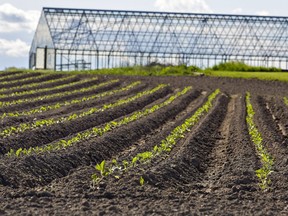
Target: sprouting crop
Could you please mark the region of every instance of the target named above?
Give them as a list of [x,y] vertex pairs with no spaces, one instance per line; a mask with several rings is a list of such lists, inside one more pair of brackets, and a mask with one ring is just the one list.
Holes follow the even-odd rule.
[[[159,145],[155,145],[151,151],[147,151],[139,153],[130,160],[123,160],[122,163],[123,165],[125,161],[125,165],[118,167],[117,171],[126,171],[127,169],[135,167],[140,164],[149,163],[152,159],[165,153],[169,153],[179,140],[185,137],[185,134],[190,131],[191,128],[199,121],[202,116],[210,110],[213,105],[212,102],[220,92],[219,88],[209,96],[207,101],[199,108],[196,111],[191,117],[187,118],[183,124],[174,128],[170,134],[164,140],[163,139]],[[92,177],[92,184],[94,185],[98,183],[104,178],[94,174],[90,177]],[[107,175],[113,174],[115,169],[114,163],[115,165],[115,158],[113,163],[110,164]],[[116,164],[121,164],[121,162],[116,162]],[[140,179],[140,181],[145,181]]]
[[[137,120],[150,114],[171,103],[177,98],[185,94],[193,88],[187,87],[173,95],[163,102],[159,104],[156,104],[150,108],[148,108],[143,111],[137,111],[133,113],[129,116],[127,116],[117,121],[111,121],[107,123],[102,127],[95,127],[86,131],[80,132],[74,136],[68,139],[64,139],[57,142],[46,145],[42,147],[36,146],[38,147],[30,147],[29,149],[21,148],[17,150],[11,149],[7,154],[7,156],[15,156],[17,157],[21,155],[28,155],[32,153],[38,153],[50,151],[55,151],[67,148],[75,144],[91,138],[101,136],[106,133],[116,128],[129,123]],[[128,161],[122,161],[123,169],[124,171],[128,166]],[[17,151],[20,151],[20,153],[16,154]],[[116,159],[114,162],[117,163]]]
[[284,102],[288,107],[288,98],[286,97],[284,97]]
[[253,107],[250,101],[251,96],[249,92],[247,92],[246,97],[246,103],[247,113],[246,120],[248,127],[248,129],[251,139],[255,145],[259,156],[261,160],[262,166],[260,169],[256,170],[256,175],[259,179],[260,181],[259,185],[261,189],[266,189],[271,183],[271,179],[270,181],[269,176],[273,171],[272,172],[273,163],[273,159],[269,154],[265,148],[262,142],[263,141],[262,137],[255,124],[253,118],[255,113],[253,109]]
[[[40,101],[47,99],[56,98],[64,96],[70,95],[81,92],[86,92],[100,87],[97,85],[93,85],[91,86],[78,89],[72,91],[68,90],[66,91],[60,92],[53,94],[45,95],[32,98],[21,99],[10,101],[0,102],[0,107],[5,107],[17,104]],[[85,79],[77,82],[78,83],[71,83],[71,86],[76,85],[87,83],[90,83],[91,81],[98,80],[97,76],[96,78],[89,79]]]
[[[43,74],[37,75],[37,76],[36,78],[36,73],[35,75],[30,77],[19,80],[19,79],[11,81],[4,81],[0,82],[1,86],[2,85],[10,84],[9,85],[16,83],[19,83],[19,81],[23,82],[30,81],[35,81],[35,79],[37,79],[49,76],[49,74]],[[9,75],[10,78],[11,77],[15,78],[16,77],[20,77],[24,74],[20,73],[15,75],[13,74],[14,75]],[[3,79],[6,78],[4,79],[8,78],[8,76],[4,77],[3,78]]]
[[[16,112],[4,113],[0,116],[0,118],[12,117],[16,117],[25,116],[38,113],[42,113],[46,112],[50,110],[55,110],[60,108],[66,106],[83,102],[103,97],[108,96],[115,94],[119,92],[126,91],[130,89],[139,84],[141,83],[139,82],[135,82],[131,84],[120,89],[117,89],[108,91],[90,96],[85,96],[79,99],[75,99],[67,101],[61,102],[59,102],[53,105],[46,105],[36,108],[25,111],[20,112]],[[112,80],[100,84],[99,83],[98,88],[120,81],[118,80]]]
[[73,120],[91,115],[100,112],[104,112],[105,110],[113,108],[136,100],[146,95],[152,94],[168,85],[164,84],[161,84],[156,87],[152,89],[137,93],[137,94],[131,97],[123,99],[121,99],[113,103],[108,104],[104,104],[102,107],[98,108],[92,108],[87,111],[82,112],[78,114],[77,113],[71,114],[67,117],[55,118],[36,120],[35,122],[29,123],[23,123],[17,126],[13,126],[5,128],[0,132],[0,136],[5,137],[11,136],[12,134],[16,134],[25,132],[25,131],[46,126],[48,126]]
[[[26,74],[23,73],[19,73],[15,74],[11,74],[3,77],[0,77],[0,84],[4,84],[8,83],[19,82],[19,80],[3,81],[4,80],[12,78],[17,78],[22,76]],[[31,77],[27,78],[23,78],[26,79],[31,79]],[[35,77],[34,78],[35,80]]]
[[140,185],[143,186],[145,182],[144,178],[141,176],[139,180]]
[[60,90],[64,89],[68,87],[70,87],[81,84],[82,83],[88,81],[86,80],[81,80],[73,82],[69,83],[66,83],[61,85],[50,87],[39,89],[34,89],[26,91],[16,92],[14,92],[10,94],[0,94],[0,99],[2,98],[6,98],[15,96],[19,96],[30,95],[32,94],[45,92],[53,90]]
[[71,75],[73,76],[67,76],[53,79],[41,82],[35,82],[27,84],[16,86],[15,87],[3,88],[0,89],[0,92],[3,93],[7,91],[14,91],[21,92],[21,90],[29,89],[34,88],[40,86],[41,86],[58,82],[62,82],[68,80],[68,81],[71,80],[77,76],[75,75]]

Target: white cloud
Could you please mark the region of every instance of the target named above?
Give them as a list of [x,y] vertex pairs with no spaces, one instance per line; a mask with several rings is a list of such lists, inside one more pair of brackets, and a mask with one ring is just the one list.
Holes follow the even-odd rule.
[[39,19],[40,13],[41,12],[33,10],[27,11],[26,11],[19,9],[8,3],[7,3],[0,5],[0,24],[1,28],[0,29],[0,33],[15,32],[25,31],[30,33],[35,31]]
[[162,11],[182,12],[199,13],[211,13],[213,12],[205,1],[206,0],[156,0],[155,5],[155,7]]
[[263,16],[268,16],[271,14],[267,11],[264,10],[256,12],[256,15]]
[[13,40],[0,39],[0,55],[8,56],[13,57],[17,57],[28,56],[28,53],[30,48],[28,44],[19,39]]

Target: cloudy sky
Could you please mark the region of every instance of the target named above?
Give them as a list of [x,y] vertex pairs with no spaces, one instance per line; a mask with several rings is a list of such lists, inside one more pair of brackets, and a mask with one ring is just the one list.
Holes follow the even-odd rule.
[[28,68],[28,54],[30,47],[41,11],[42,7],[84,8],[131,10],[166,11],[203,13],[238,14],[260,15],[271,16],[288,16],[288,7],[287,0],[201,0],[117,0],[84,0],[78,1],[74,0],[29,0],[25,1],[21,0],[0,0],[0,70],[14,66]]

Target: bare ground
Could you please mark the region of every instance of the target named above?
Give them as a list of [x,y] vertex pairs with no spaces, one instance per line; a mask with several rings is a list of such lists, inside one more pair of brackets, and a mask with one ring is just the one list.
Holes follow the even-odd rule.
[[[142,81],[143,86],[126,93],[126,97],[139,91],[160,83],[166,83],[171,85],[153,95],[93,116],[62,124],[30,131],[26,133],[1,140],[0,173],[0,215],[153,215],[288,215],[288,149],[287,132],[288,108],[283,102],[283,97],[288,95],[288,83],[238,79],[203,77],[115,77],[103,76],[100,80],[109,80],[117,78],[122,82]],[[181,124],[197,110],[206,100],[208,95],[218,87],[222,93],[217,97],[211,109],[172,150],[169,154],[133,168],[122,174],[119,180],[110,175],[98,185],[91,187],[91,175],[96,173],[94,166],[104,160],[110,161],[114,158],[121,160],[133,158],[137,153],[149,150],[167,136],[176,127]],[[185,86],[192,86],[194,90],[146,117],[115,129],[100,137],[93,138],[66,149],[38,155],[25,156],[18,158],[9,158],[4,155],[11,147],[41,146],[58,140],[109,121],[120,119],[134,112],[162,102],[173,94],[176,90]],[[263,138],[265,146],[275,161],[269,189],[264,191],[259,188],[255,171],[262,166],[254,145],[250,139],[246,123],[245,94],[248,90],[252,96],[252,104],[255,110],[255,122]],[[97,100],[78,106],[72,106],[64,111],[54,111],[40,117],[44,119],[52,115],[64,116],[97,105]],[[99,100],[99,104],[114,101],[125,96],[124,92],[114,97]],[[11,125],[20,123],[21,119],[10,119]],[[142,175],[145,181],[144,185],[140,186],[139,179]],[[20,105],[21,110],[33,107],[32,103],[27,107]],[[36,116],[29,116],[28,121]],[[47,104],[56,102],[46,101]]]

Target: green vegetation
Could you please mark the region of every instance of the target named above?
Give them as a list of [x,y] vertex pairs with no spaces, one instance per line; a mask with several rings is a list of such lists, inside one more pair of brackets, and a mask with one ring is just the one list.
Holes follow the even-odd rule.
[[[86,74],[107,75],[131,75],[136,76],[134,75],[143,76],[160,76],[173,75],[177,76],[186,75],[194,75],[194,71],[195,72],[201,71],[201,69],[195,66],[178,65],[178,66],[169,65],[165,65],[157,63],[151,63],[150,65],[144,66],[123,67],[106,69],[92,70],[77,71],[73,71],[69,72],[70,76],[72,74]],[[57,73],[62,74],[67,74],[67,72],[58,72],[54,71],[36,70],[37,71],[29,70],[21,70],[24,72],[39,72],[49,74],[53,74]]]
[[[202,116],[210,110],[213,105],[213,101],[220,92],[219,88],[210,95],[205,103],[199,108],[196,111],[191,117],[187,118],[183,124],[174,128],[170,134],[165,139],[161,141],[159,145],[155,145],[151,151],[146,151],[138,154],[130,160],[123,160],[122,163],[117,161],[116,159],[113,159],[111,164],[106,168],[107,172],[104,177],[100,171],[100,175],[94,174],[91,176],[92,180],[92,185],[98,184],[105,176],[109,175],[113,174],[115,178],[119,179],[119,173],[123,172],[130,168],[136,167],[137,165],[147,163],[157,156],[161,156],[165,153],[169,153],[179,140],[185,138],[185,134],[190,131],[191,128],[199,121]],[[98,170],[97,168],[99,165],[98,163],[95,168]],[[116,175],[114,174],[115,170],[117,173]],[[144,185],[144,178],[143,183]],[[140,184],[141,186],[141,181]]]
[[[42,78],[47,76],[50,74],[41,74],[39,75],[34,75],[30,77],[22,79],[13,80],[9,81],[4,81],[0,82],[1,85],[13,84],[21,82],[32,81],[34,81],[40,78]],[[9,78],[10,77],[14,77],[12,78],[19,77],[24,74],[20,73],[18,74],[9,75]],[[8,77],[8,76],[4,76],[6,77],[3,77],[3,79]]]
[[272,173],[273,159],[269,154],[265,148],[262,142],[263,140],[260,133],[257,128],[254,122],[253,118],[255,113],[253,109],[252,105],[250,101],[251,96],[249,92],[247,92],[246,97],[246,104],[247,112],[246,121],[248,126],[248,130],[251,138],[256,147],[257,152],[260,157],[262,165],[261,169],[256,170],[256,175],[259,179],[260,181],[259,185],[261,189],[265,189],[268,188],[269,184],[271,184],[271,180],[269,179],[269,175]]
[[121,105],[126,104],[147,95],[152,94],[161,89],[167,86],[168,85],[162,84],[161,84],[156,87],[152,89],[141,92],[131,97],[123,99],[120,99],[114,103],[106,104],[99,108],[92,108],[87,111],[82,112],[77,114],[78,113],[70,114],[69,116],[58,118],[54,118],[37,120],[31,123],[23,123],[17,126],[13,126],[4,128],[0,133],[0,136],[4,138],[12,135],[22,133],[28,130],[30,130],[38,128],[45,126],[50,126],[56,124],[62,123],[67,121],[71,121],[76,119],[88,116],[94,114],[98,112],[104,112],[105,110],[113,108]]
[[284,102],[288,107],[288,98],[286,97],[284,97]]
[[141,176],[139,180],[140,185],[143,186],[145,182],[144,178]]
[[[70,87],[81,84],[82,83],[87,81],[85,80],[80,80],[78,81],[77,81],[60,85],[46,88],[40,89],[36,89],[25,91],[18,92],[14,92],[9,94],[0,94],[0,99],[3,98],[11,97],[16,96],[31,95],[31,94],[47,92],[47,91],[58,90],[64,89],[68,87]],[[67,79],[66,77],[65,79]]]
[[[0,84],[5,84],[9,82],[15,82],[15,80],[7,81],[2,81],[4,80],[12,78],[16,78],[20,77],[24,75],[23,73],[16,73],[18,74],[13,74],[2,77],[0,77]],[[18,79],[17,82],[19,81]]]
[[288,82],[288,73],[286,72],[281,72],[281,69],[273,67],[271,68],[261,67],[249,66],[242,62],[232,61],[233,62],[221,63],[210,68],[205,69],[207,70],[201,71],[207,76],[226,77],[235,78],[254,79],[267,80],[271,80]]
[[[95,85],[90,85],[89,87],[85,87],[78,89],[73,90],[69,90],[57,93],[46,95],[36,97],[32,98],[21,99],[10,101],[0,102],[0,107],[5,107],[18,104],[25,103],[40,101],[47,99],[56,98],[71,95],[81,92],[86,92],[97,89],[98,88],[102,86],[103,84],[99,83],[101,84]],[[93,77],[95,78],[86,79],[79,81],[76,83],[71,83],[71,85],[77,85],[86,83],[90,83],[91,81],[98,80],[98,78],[97,77]]]
[[[46,145],[42,147],[31,147],[28,149],[24,149],[20,148],[16,150],[11,149],[7,155],[8,156],[14,156],[18,157],[22,155],[29,155],[33,153],[37,153],[55,151],[62,149],[65,149],[77,143],[79,143],[89,139],[93,137],[97,137],[101,136],[110,131],[123,125],[126,125],[131,122],[135,121],[152,113],[153,113],[161,108],[170,104],[177,98],[185,94],[193,88],[187,87],[182,90],[176,93],[163,102],[155,105],[150,108],[148,108],[143,111],[137,111],[133,113],[129,116],[127,116],[117,121],[111,121],[105,124],[101,127],[95,127],[82,132],[80,132],[73,136],[68,139],[63,139],[57,142]],[[123,161],[123,166],[127,168],[128,164],[128,161]],[[117,163],[115,159],[113,164]]]
[[[110,75],[126,75],[149,76],[165,76],[170,75],[174,76],[193,75],[201,75],[223,77],[240,78],[251,79],[272,80],[288,82],[288,72],[281,72],[281,69],[273,67],[269,68],[265,67],[260,67],[250,66],[242,62],[234,61],[230,61],[232,62],[221,63],[212,67],[213,68],[207,68],[203,70],[196,66],[192,66],[180,65],[176,66],[170,65],[164,65],[157,63],[151,63],[150,65],[144,66],[123,67],[119,68],[103,69],[96,70],[74,71],[68,73],[70,74],[87,74]],[[47,74],[57,73],[62,74],[66,74],[66,72],[44,71],[37,71],[25,70],[25,72],[41,72]]]
[[[36,108],[21,112],[17,112],[3,113],[0,117],[1,118],[12,117],[16,117],[25,116],[38,113],[42,113],[46,112],[50,110],[54,110],[59,109],[65,106],[76,104],[87,101],[100,98],[107,96],[111,96],[112,95],[120,92],[127,91],[132,88],[140,84],[142,82],[137,81],[127,86],[121,87],[123,88],[108,91],[90,96],[87,97],[85,96],[79,99],[75,99],[67,101],[57,103],[53,105],[46,105]],[[119,81],[120,80],[112,80],[100,84],[98,87],[102,87]]]
[[[187,66],[183,65],[175,66],[169,66],[157,64],[153,65],[147,66],[142,66],[126,67],[120,68],[104,69],[87,71],[83,71],[84,73],[102,75],[128,75],[149,76],[167,76],[172,75],[176,76],[189,75],[194,75],[194,72],[200,70],[200,68],[193,66]],[[75,72],[78,73],[80,72]]]
[[288,73],[286,72],[242,72],[224,71],[205,71],[204,74],[208,76],[221,77],[239,78],[248,79],[254,79],[274,81],[279,81],[288,82]]
[[46,81],[37,83],[37,82],[32,83],[28,84],[26,84],[18,86],[6,88],[2,88],[1,87],[0,92],[2,92],[17,90],[15,91],[19,92],[23,89],[26,89],[38,87],[44,85],[51,84],[57,82],[59,82],[72,79],[77,76],[75,75],[71,75],[73,76],[67,76]]
[[[212,67],[211,69],[214,71],[231,71],[254,72],[281,72],[281,69],[279,68],[273,67],[269,68],[260,66],[258,67],[254,66],[250,66],[240,61],[231,61],[229,62],[221,63]],[[206,69],[209,70],[209,69],[210,68]]]

